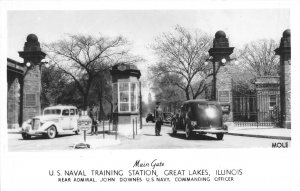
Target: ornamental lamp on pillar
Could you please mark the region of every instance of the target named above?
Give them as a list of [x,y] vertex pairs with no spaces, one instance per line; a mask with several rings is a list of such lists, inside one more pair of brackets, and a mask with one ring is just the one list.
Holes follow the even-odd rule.
[[288,29],[283,32],[283,35],[280,42],[280,46],[275,51],[276,55],[280,55],[280,117],[281,127],[286,128],[291,128],[291,101],[290,97],[291,87],[291,40],[291,34],[290,29]]
[[25,63],[27,67],[30,67],[35,65],[39,65],[42,59],[44,59],[46,55],[45,53],[41,51],[40,44],[38,40],[38,37],[34,34],[29,34],[27,37],[27,43],[26,41],[24,47],[23,51],[21,51],[19,52],[19,56],[24,59],[24,65]]
[[113,66],[110,72],[112,77],[112,84],[113,90],[112,88],[113,98],[113,129],[118,133],[129,137],[133,136],[134,138],[132,128],[134,124],[134,132],[137,133],[137,123],[141,123],[140,119],[141,104],[140,87],[140,83],[139,79],[141,75],[140,71],[135,65],[131,64],[120,63]]
[[229,47],[228,37],[227,39],[224,31],[218,31],[215,33],[215,37],[213,41],[213,48],[210,48],[209,52],[209,56],[212,58],[208,59],[208,60],[212,62],[213,66],[213,76],[212,95],[212,100],[216,100],[216,75],[218,71],[216,69],[216,64],[218,64],[218,66],[222,66],[226,64],[226,62],[231,60],[230,57],[230,56],[233,52],[234,47]]
[[23,50],[19,52],[19,56],[25,61],[23,63],[26,69],[20,86],[20,112],[19,125],[21,126],[24,120],[31,118],[36,115],[39,115],[41,112],[40,93],[41,95],[41,60],[45,58],[46,54],[41,51],[40,42],[39,44],[38,37],[34,34],[28,34]]

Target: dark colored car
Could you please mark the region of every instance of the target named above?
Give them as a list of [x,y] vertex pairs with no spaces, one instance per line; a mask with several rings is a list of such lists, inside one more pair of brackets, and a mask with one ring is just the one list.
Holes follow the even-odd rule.
[[170,123],[171,125],[172,121],[173,113],[169,112],[164,112],[163,115],[163,123]]
[[148,123],[150,121],[154,123],[155,121],[154,115],[151,113],[149,113],[146,118],[146,122]]
[[207,133],[216,134],[217,140],[222,140],[224,135],[224,134],[228,133],[227,125],[223,125],[222,109],[219,103],[214,101],[198,100],[188,100],[190,101],[185,101],[181,107],[180,113],[176,116],[172,127],[174,136],[178,131],[185,131],[186,139],[190,139],[194,135],[198,133],[203,134]]

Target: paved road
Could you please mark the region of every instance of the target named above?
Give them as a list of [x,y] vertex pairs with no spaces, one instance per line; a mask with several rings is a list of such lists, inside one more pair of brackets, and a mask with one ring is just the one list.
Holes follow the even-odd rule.
[[[103,139],[103,135],[94,136],[88,135],[86,140],[96,143],[97,147],[94,149],[169,149],[192,148],[271,148],[273,143],[279,143],[277,142],[287,143],[291,147],[291,142],[289,141],[272,139],[249,137],[226,135],[224,136],[224,140],[220,141],[216,139],[215,135],[199,135],[190,140],[186,140],[184,132],[180,132],[175,136],[172,135],[172,131],[170,126],[162,126],[161,136],[154,136],[154,123],[143,124],[143,133],[134,140],[122,137],[118,137],[117,142],[114,135],[105,135],[105,139]],[[9,151],[38,151],[67,150],[71,150],[74,143],[82,142],[83,138],[83,135],[68,134],[62,135],[54,139],[48,139],[40,137],[35,137],[30,140],[23,140],[20,134],[8,134],[8,147]]]
[[162,126],[161,136],[154,136],[154,124],[145,124],[143,127],[143,135],[139,139],[135,140],[123,140],[121,145],[116,145],[107,148],[116,149],[169,149],[192,148],[253,148],[272,148],[272,143],[282,142],[284,143],[288,142],[288,146],[291,146],[291,141],[262,138],[249,137],[229,135],[225,135],[222,141],[217,140],[215,135],[210,134],[204,135],[198,135],[194,137],[190,140],[186,140],[184,132],[180,132],[175,136],[172,135],[172,130],[170,126]]

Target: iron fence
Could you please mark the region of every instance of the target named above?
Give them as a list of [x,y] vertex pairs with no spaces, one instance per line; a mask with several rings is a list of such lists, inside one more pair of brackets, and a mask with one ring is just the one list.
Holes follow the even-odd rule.
[[280,123],[280,97],[279,88],[269,89],[262,91],[255,92],[254,94],[248,95],[232,95],[233,107],[233,122],[238,126],[278,126]]

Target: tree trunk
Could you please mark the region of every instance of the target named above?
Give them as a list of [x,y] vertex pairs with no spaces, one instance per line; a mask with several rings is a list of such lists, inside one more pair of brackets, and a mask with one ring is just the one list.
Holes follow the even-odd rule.
[[103,107],[103,96],[102,91],[99,95],[99,101],[100,111],[98,112],[100,112],[99,116],[99,120],[104,120],[105,119],[105,115]]
[[101,79],[100,88],[99,95],[98,93],[99,100],[100,112],[99,116],[99,120],[104,120],[104,116],[103,101],[103,79]]
[[109,119],[111,123],[112,121],[113,117],[112,119],[113,115],[113,104],[114,103],[110,102],[111,108],[110,115],[110,119]]
[[190,100],[190,97],[188,89],[185,90],[186,98],[188,100]]
[[87,109],[88,103],[88,93],[84,93],[83,96],[83,108],[86,112]]

